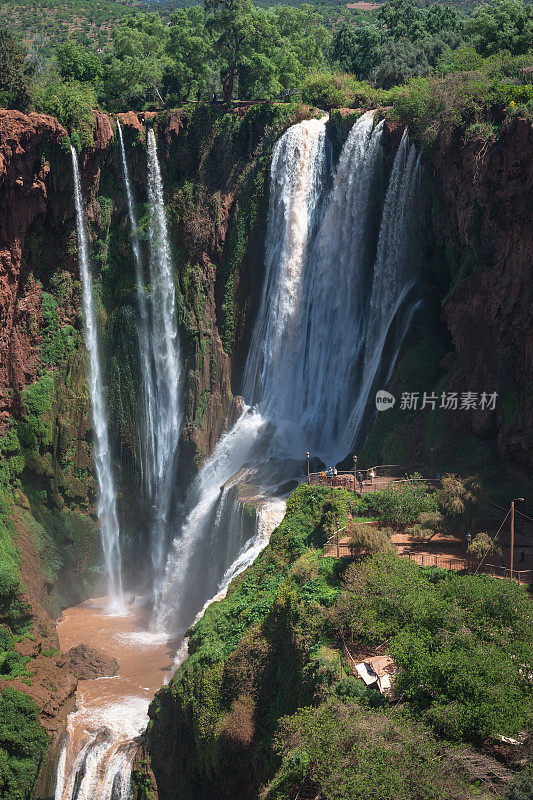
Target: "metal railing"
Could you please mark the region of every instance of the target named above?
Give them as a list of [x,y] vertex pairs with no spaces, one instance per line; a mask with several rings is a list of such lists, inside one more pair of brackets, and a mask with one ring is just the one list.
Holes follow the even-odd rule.
[[[382,487],[387,483],[399,480],[398,476],[402,473],[400,465],[377,465],[379,466],[361,469],[357,468],[356,475],[361,475],[362,479],[362,489],[354,474],[354,470],[338,470],[336,475],[327,474],[328,470],[323,470],[319,472],[314,472],[309,474],[309,483],[313,485],[324,485],[339,488],[344,488],[364,493],[377,490]],[[374,479],[372,480],[369,474],[372,468],[374,471]]]
[[[425,553],[415,553],[405,552],[400,554],[400,557],[407,558],[422,567],[430,567],[454,571],[473,571],[477,563],[475,559],[460,558],[452,556],[441,556]],[[329,538],[324,548],[324,555],[336,556],[338,558],[355,556],[349,542],[331,543]],[[481,564],[480,571],[493,577],[497,577],[511,579],[511,573],[510,568],[491,564]],[[512,579],[527,585],[533,583],[533,570],[518,570],[514,569]]]

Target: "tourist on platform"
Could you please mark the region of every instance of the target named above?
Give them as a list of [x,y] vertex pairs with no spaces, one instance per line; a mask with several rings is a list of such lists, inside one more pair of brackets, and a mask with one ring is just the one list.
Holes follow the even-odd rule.
[[375,468],[371,468],[369,472],[370,484],[373,485],[375,477],[376,477]]

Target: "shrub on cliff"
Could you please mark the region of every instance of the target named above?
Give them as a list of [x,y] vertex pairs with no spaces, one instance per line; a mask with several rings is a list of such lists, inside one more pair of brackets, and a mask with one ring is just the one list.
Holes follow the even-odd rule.
[[368,494],[363,498],[365,507],[387,525],[400,526],[412,524],[416,522],[420,514],[437,511],[437,503],[436,496],[421,479],[420,474],[414,474],[411,479],[395,483],[391,481],[384,489]]
[[373,88],[366,82],[359,82],[351,74],[339,72],[320,72],[309,76],[302,82],[302,98],[303,102],[322,109],[329,110],[333,108],[350,107],[372,107],[380,104],[384,98],[383,93]]
[[387,550],[391,548],[390,539],[393,530],[386,528],[382,528],[362,523],[353,523],[348,526],[348,534],[350,538],[349,546],[352,553],[357,554],[373,555],[379,552]]
[[39,769],[48,744],[47,734],[40,725],[38,715],[38,707],[31,698],[7,686],[0,696],[0,800],[28,800],[32,796]]
[[[519,70],[532,64],[532,55],[513,57],[508,53],[502,52],[485,59],[474,69],[465,68],[459,72],[454,65],[454,54],[444,54],[439,74],[426,77],[413,78],[404,86],[393,87],[389,96],[394,108],[393,115],[399,121],[407,125],[413,135],[426,143],[433,143],[443,127],[467,127],[476,123],[501,121],[519,106],[527,106],[533,98],[533,85],[521,82]],[[463,58],[468,59],[463,47],[457,55],[458,64]],[[452,69],[449,75],[441,74],[448,68]]]
[[398,681],[398,689],[414,713],[420,716],[440,734],[454,740],[481,740],[495,734],[514,734],[532,723],[531,707],[532,687],[530,678],[533,650],[530,634],[533,607],[525,591],[515,583],[482,576],[465,576],[448,573],[432,574],[393,554],[379,554],[372,559],[349,567],[345,576],[345,587],[332,614],[337,631],[347,640],[375,646],[385,643],[401,669]]
[[427,729],[382,712],[365,710],[355,704],[341,702],[333,699],[317,708],[303,708],[294,715],[281,720],[274,746],[283,759],[281,766],[274,778],[261,795],[261,800],[288,800],[313,789],[313,796],[320,796],[330,800],[367,800],[370,796],[384,800],[427,800],[434,797],[443,800],[462,799],[465,795],[465,789],[457,773],[447,766],[437,744]]

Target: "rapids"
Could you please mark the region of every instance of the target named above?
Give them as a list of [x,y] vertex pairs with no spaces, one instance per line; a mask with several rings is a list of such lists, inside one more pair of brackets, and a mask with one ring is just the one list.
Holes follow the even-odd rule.
[[135,739],[144,729],[148,721],[147,710],[153,696],[163,683],[173,663],[166,636],[146,632],[146,608],[141,597],[123,613],[108,614],[108,598],[97,598],[65,610],[57,628],[62,651],[83,643],[117,659],[120,666],[117,676],[79,682],[77,692],[77,711],[69,715],[66,741],[59,762],[55,800],[127,800],[129,795],[131,764],[136,748]]

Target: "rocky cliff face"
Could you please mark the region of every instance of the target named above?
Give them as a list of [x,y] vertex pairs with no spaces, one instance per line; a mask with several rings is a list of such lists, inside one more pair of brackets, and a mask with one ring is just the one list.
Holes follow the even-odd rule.
[[[429,224],[426,239],[422,279],[426,304],[404,344],[388,387],[399,401],[395,410],[379,416],[360,455],[364,462],[401,463],[428,470],[432,459],[437,471],[457,469],[485,473],[486,478],[518,480],[524,488],[533,456],[531,387],[533,335],[531,308],[533,304],[530,254],[533,246],[530,208],[533,195],[533,126],[529,120],[517,118],[507,122],[497,138],[480,141],[465,141],[463,131],[444,129],[434,147],[422,153]],[[478,407],[468,411],[439,409],[442,392],[475,393]],[[415,413],[397,408],[402,392],[419,393],[419,406]],[[420,409],[424,392],[437,394],[437,413]],[[386,123],[385,146],[394,150],[399,130]],[[498,393],[495,408],[479,408],[482,393]]]
[[26,233],[36,218],[46,214],[51,180],[51,166],[44,153],[49,147],[60,150],[60,142],[67,134],[57,121],[44,115],[25,115],[19,112],[0,110],[0,311],[1,317],[0,340],[0,407],[1,421],[4,429],[8,418],[16,403],[14,391],[19,390],[36,378],[38,367],[38,356],[41,291],[23,266],[23,255]]
[[524,119],[516,119],[507,123],[498,140],[465,144],[457,132],[441,145],[432,173],[441,186],[442,200],[436,215],[437,234],[443,239],[450,255],[451,286],[442,304],[442,315],[450,334],[455,351],[450,361],[450,389],[499,392],[496,416],[480,412],[472,417],[472,432],[484,439],[496,433],[500,453],[503,459],[531,466],[533,462],[533,404],[531,381],[533,370],[533,288],[532,277],[533,227],[530,222],[533,203],[533,123]]

